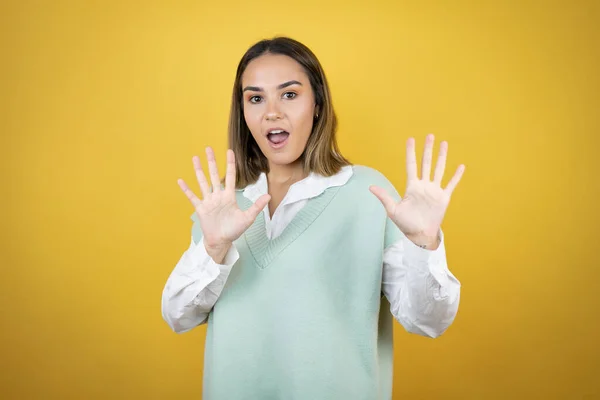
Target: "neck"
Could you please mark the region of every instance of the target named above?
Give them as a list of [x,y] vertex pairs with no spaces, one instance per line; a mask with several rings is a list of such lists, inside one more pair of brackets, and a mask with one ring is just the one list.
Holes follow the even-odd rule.
[[270,170],[267,176],[269,186],[280,186],[284,185],[289,186],[296,182],[300,181],[306,177],[306,175],[303,170],[303,166],[301,162],[295,162],[295,163],[284,165],[270,165]]

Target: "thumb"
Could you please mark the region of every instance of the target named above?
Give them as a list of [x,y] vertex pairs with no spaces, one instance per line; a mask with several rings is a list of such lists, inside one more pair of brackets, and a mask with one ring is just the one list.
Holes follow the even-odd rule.
[[271,196],[267,194],[260,196],[256,201],[250,208],[245,211],[246,216],[253,222],[261,211],[262,211],[269,202],[271,198]]
[[396,203],[392,197],[382,188],[377,186],[371,185],[369,189],[381,202],[389,215],[392,215],[395,207]]

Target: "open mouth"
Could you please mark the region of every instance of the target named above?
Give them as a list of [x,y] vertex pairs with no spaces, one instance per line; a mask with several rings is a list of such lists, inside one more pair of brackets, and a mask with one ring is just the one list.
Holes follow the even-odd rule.
[[289,133],[287,131],[280,129],[275,129],[268,132],[267,137],[270,142],[276,144],[280,143],[284,141],[289,137]]
[[286,131],[281,129],[273,129],[268,132],[267,137],[268,140],[273,147],[278,148],[283,146],[286,142],[289,136],[289,132]]

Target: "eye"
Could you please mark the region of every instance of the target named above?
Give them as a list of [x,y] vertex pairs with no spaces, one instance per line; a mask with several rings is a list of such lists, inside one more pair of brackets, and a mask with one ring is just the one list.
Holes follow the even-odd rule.
[[292,99],[296,97],[297,95],[296,93],[292,92],[287,92],[285,93],[284,93],[283,97],[287,99]]
[[254,104],[259,103],[261,100],[261,96],[255,95],[256,96],[251,96],[249,99],[250,102]]

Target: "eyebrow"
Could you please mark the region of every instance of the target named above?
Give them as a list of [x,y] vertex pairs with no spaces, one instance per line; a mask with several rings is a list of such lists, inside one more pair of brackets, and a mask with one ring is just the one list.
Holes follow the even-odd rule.
[[[291,80],[291,81],[286,82],[279,85],[277,87],[278,90],[288,87],[295,84],[302,86],[302,82],[301,84],[300,82],[295,80]],[[243,89],[243,92],[248,91],[264,92],[263,88],[254,86],[248,86]]]

